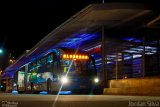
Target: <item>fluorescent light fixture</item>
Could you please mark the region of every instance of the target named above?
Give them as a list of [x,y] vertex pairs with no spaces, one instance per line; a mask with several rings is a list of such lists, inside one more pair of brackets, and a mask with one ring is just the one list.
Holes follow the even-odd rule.
[[154,53],[148,52],[144,53],[147,55],[152,55],[156,53]]
[[100,58],[96,60],[94,61],[96,62],[103,60]]
[[137,55],[133,55],[133,58],[138,58],[143,56],[139,54]]
[[133,53],[138,53],[138,51],[128,50],[124,50],[124,52]]

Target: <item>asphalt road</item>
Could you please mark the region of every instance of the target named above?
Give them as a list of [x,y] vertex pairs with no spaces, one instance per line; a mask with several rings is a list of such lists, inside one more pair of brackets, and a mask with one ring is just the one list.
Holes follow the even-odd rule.
[[60,96],[52,95],[45,95],[27,94],[0,94],[0,100],[1,102],[0,107],[160,107],[160,97],[152,96],[126,96],[108,95],[58,95]]

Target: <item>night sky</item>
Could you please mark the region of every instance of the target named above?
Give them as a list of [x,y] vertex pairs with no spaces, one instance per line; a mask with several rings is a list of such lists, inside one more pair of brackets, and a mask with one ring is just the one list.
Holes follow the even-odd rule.
[[53,30],[73,15],[75,14],[89,4],[93,2],[95,4],[96,0],[91,1],[87,0],[58,0],[19,0],[21,1],[13,0],[3,0],[5,1],[0,1],[0,44],[1,48],[16,52],[16,56],[18,56],[24,52],[25,50],[29,50],[30,49],[44,37]]
[[[102,2],[102,0],[18,0],[20,1],[14,0],[2,0],[4,1],[0,1],[0,44],[1,48],[11,51],[15,51],[15,57],[17,57],[22,54],[25,50],[29,50],[30,49],[44,37],[53,30],[65,21],[75,14],[88,5],[92,3]],[[109,0],[104,0],[106,1],[104,2],[109,2]]]

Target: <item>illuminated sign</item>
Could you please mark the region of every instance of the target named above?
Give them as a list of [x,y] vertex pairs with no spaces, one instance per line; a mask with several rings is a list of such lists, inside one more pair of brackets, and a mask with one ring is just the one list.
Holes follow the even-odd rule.
[[85,59],[83,60],[89,59],[89,56],[85,55],[81,55],[69,54],[63,54],[63,57],[61,58],[66,59]]

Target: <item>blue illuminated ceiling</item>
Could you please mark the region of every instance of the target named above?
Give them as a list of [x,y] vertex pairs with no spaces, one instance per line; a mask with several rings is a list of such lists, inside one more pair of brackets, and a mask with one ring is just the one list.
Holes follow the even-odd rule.
[[65,39],[61,42],[59,43],[54,47],[62,47],[73,48],[77,48],[81,45],[82,45],[87,42],[89,43],[91,41],[95,39],[98,39],[99,37],[98,33],[96,34],[88,33],[84,33],[82,34],[75,34],[70,38]]
[[[48,53],[55,51],[56,51],[55,48],[59,48],[62,47],[76,49],[83,45],[88,43],[96,39],[99,39],[100,38],[100,34],[96,33],[95,34],[89,33],[84,33],[82,34],[75,34],[73,35],[69,38],[64,39],[64,40],[57,44],[51,47],[40,54],[36,55],[38,54],[34,54],[30,56],[30,61],[32,61],[38,59],[38,58],[43,56],[47,54]],[[80,50],[82,50],[81,48]]]

